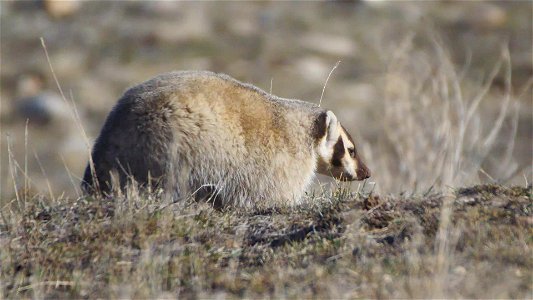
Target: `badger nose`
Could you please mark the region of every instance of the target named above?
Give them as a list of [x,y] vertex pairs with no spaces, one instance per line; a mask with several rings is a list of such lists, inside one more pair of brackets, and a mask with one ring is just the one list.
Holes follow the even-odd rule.
[[356,173],[358,178],[356,179],[360,180],[363,180],[368,178],[371,177],[371,173],[369,169],[366,167],[362,167],[358,169],[357,169]]

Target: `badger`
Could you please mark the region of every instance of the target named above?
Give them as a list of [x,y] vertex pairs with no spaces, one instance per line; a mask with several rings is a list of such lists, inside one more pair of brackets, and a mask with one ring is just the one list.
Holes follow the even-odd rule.
[[299,203],[317,173],[327,175],[342,181],[364,180],[370,176],[370,171],[360,157],[353,139],[337,119],[334,113],[315,104],[298,100],[277,97],[250,84],[243,83],[227,75],[204,71],[178,71],[160,75],[127,90],[109,114],[95,143],[82,182],[82,188],[88,193],[108,194],[116,190],[124,190],[131,182],[144,189],[160,189],[176,200],[192,196],[196,199],[209,199],[221,206],[246,207],[272,207],[289,206]]

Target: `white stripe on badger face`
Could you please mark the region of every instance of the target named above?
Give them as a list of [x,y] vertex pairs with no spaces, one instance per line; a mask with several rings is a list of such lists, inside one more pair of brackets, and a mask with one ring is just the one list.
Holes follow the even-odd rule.
[[357,163],[355,159],[356,158],[351,157],[350,153],[349,153],[348,149],[353,148],[355,147],[348,137],[342,126],[338,126],[340,127],[340,135],[342,138],[344,146],[344,155],[341,161],[342,162],[343,170],[344,168],[343,173],[349,177],[353,178],[357,177],[356,171],[357,167]]

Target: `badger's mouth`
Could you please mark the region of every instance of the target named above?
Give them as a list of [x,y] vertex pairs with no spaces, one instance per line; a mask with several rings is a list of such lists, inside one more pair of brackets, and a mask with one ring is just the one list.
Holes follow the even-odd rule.
[[347,182],[348,181],[361,181],[366,179],[370,177],[370,175],[368,171],[367,171],[362,170],[357,172],[356,176],[354,176],[348,173],[341,173],[339,177],[338,175],[336,178],[341,181]]

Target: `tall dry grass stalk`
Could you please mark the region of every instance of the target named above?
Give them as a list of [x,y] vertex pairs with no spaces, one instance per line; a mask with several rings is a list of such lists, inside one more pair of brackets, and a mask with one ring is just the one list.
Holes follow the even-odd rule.
[[[82,136],[84,142],[86,146],[88,154],[89,167],[91,168],[91,172],[95,175],[94,168],[94,164],[91,153],[92,146],[84,127],[81,120],[78,110],[76,106],[72,92],[70,94],[70,102],[66,97],[54,70],[46,45],[44,38],[41,37],[40,39],[43,50],[45,54],[48,65],[53,78],[61,97],[65,105],[69,108],[71,116],[73,117],[76,126]],[[93,182],[95,182],[95,187],[98,192],[100,191],[96,178],[93,178]],[[78,187],[74,187],[76,194],[79,194],[77,188]],[[69,172],[69,171],[65,164],[66,171]]]
[[[518,104],[512,93],[511,84],[511,62],[508,49],[504,47],[499,60],[494,63],[494,67],[482,82],[472,84],[463,79],[469,68],[468,59],[462,69],[457,68],[442,43],[437,38],[431,37],[431,47],[424,49],[414,45],[415,36],[411,35],[395,46],[392,55],[385,56],[389,68],[383,82],[383,98],[379,122],[383,130],[378,144],[373,146],[371,161],[378,168],[374,173],[381,190],[389,192],[406,191],[462,186],[478,183],[483,180],[480,174],[492,180],[506,179],[518,169],[512,156],[518,116]],[[499,99],[491,97],[489,93],[496,77],[502,72],[505,79],[503,90]],[[497,143],[504,143],[506,150],[502,154],[493,151]],[[495,159],[500,162],[489,170],[484,170],[487,162]],[[503,131],[506,124],[511,123],[511,131]],[[491,113],[495,113],[494,118],[486,118]]]

